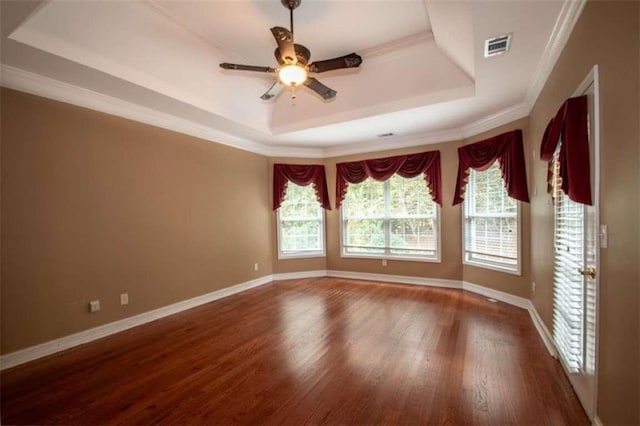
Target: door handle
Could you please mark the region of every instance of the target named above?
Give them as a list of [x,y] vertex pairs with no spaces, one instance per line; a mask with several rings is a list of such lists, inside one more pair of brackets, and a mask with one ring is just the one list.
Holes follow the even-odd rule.
[[591,267],[584,269],[580,269],[578,270],[581,275],[586,276],[590,276],[588,277],[595,280],[596,272],[595,268]]

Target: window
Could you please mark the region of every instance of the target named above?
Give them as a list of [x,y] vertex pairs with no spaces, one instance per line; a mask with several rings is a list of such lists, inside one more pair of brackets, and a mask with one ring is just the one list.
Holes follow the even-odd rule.
[[410,260],[422,260],[439,261],[439,210],[437,204],[433,202],[423,176],[408,179],[395,175],[385,182],[379,182],[370,178],[359,184],[350,184],[341,210],[342,218],[342,256],[385,258],[400,258]]
[[519,213],[518,202],[508,196],[504,186],[499,163],[495,162],[489,169],[479,172],[471,169],[469,176],[464,204],[464,263],[520,274]]
[[324,212],[317,199],[313,185],[301,186],[288,182],[285,198],[277,212],[277,230],[279,258],[316,257],[325,256],[324,231]]

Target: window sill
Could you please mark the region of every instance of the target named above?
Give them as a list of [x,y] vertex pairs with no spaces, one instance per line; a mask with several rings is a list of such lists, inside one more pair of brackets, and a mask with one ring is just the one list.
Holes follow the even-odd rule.
[[373,254],[369,255],[365,254],[348,254],[342,253],[340,258],[366,259],[377,260],[400,261],[425,262],[423,263],[442,263],[440,258],[435,259],[421,258],[417,257],[399,256],[393,256],[377,254]]
[[313,252],[311,253],[296,253],[286,254],[278,253],[278,260],[303,259],[320,258],[325,258],[327,253],[323,252]]
[[495,265],[486,264],[484,263],[471,261],[467,260],[463,260],[463,265],[486,269],[498,272],[506,273],[511,275],[522,276],[521,269],[520,265],[517,266],[517,269],[510,269],[506,267],[502,267]]

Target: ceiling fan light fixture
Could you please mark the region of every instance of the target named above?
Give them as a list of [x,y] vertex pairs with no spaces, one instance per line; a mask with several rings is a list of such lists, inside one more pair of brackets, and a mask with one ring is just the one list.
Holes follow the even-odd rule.
[[282,83],[288,86],[298,86],[302,84],[306,81],[308,75],[306,69],[298,65],[288,65],[281,67],[278,73],[278,77]]

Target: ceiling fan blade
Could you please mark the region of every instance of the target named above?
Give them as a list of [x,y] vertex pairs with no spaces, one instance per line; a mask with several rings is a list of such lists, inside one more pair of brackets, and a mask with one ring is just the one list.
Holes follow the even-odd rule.
[[260,72],[275,73],[276,69],[269,67],[258,66],[246,65],[227,63],[222,63],[218,65],[223,69],[232,70],[251,71]]
[[321,73],[327,71],[346,68],[350,68],[359,67],[362,62],[362,57],[354,53],[352,53],[347,55],[340,57],[311,63],[308,68],[310,72]]
[[275,97],[280,93],[283,88],[283,85],[278,79],[260,98],[266,101],[271,99]]
[[278,47],[282,61],[286,64],[296,64],[297,62],[296,51],[295,53],[293,34],[288,29],[281,27],[272,27],[271,31],[278,45]]
[[327,100],[332,99],[336,96],[337,92],[334,90],[326,86],[313,77],[309,77],[303,84],[318,94],[324,99]]

